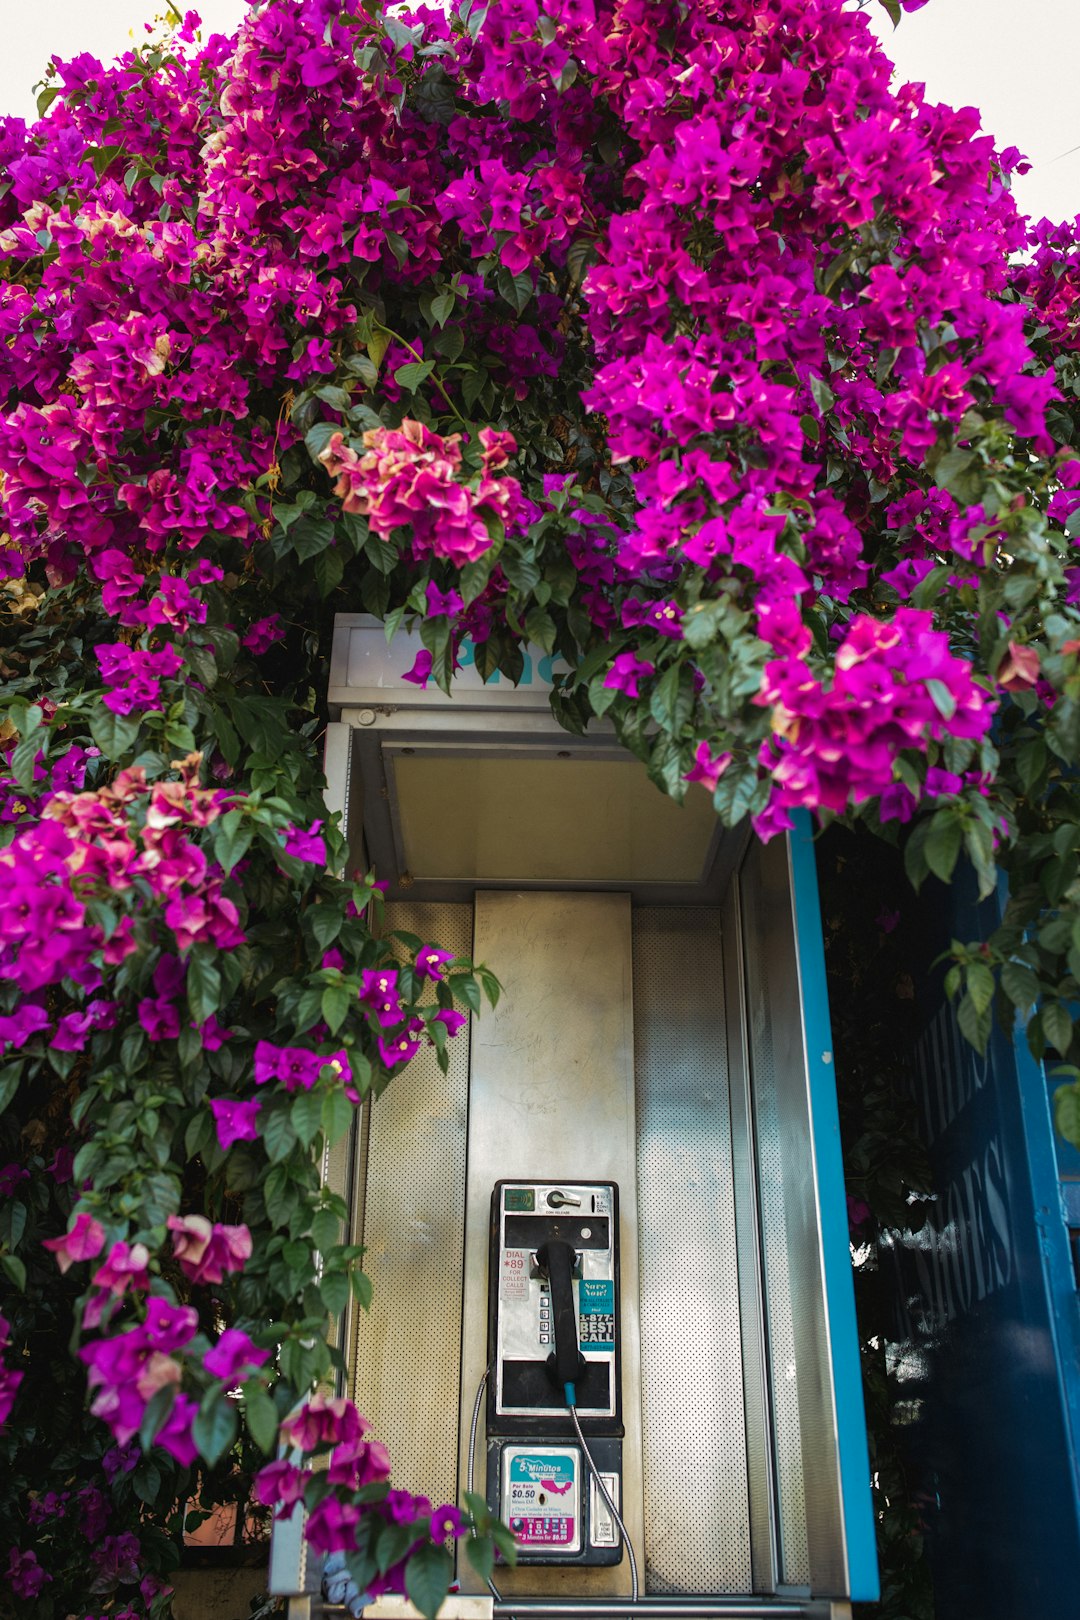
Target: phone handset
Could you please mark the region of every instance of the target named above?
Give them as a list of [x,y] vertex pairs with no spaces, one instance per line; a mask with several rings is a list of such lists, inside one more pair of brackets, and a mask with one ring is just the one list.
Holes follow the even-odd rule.
[[567,1384],[574,1386],[585,1371],[586,1362],[580,1351],[572,1278],[576,1252],[571,1245],[560,1239],[550,1239],[536,1250],[537,1269],[548,1278],[551,1295],[554,1349],[547,1359],[547,1373],[561,1394]]

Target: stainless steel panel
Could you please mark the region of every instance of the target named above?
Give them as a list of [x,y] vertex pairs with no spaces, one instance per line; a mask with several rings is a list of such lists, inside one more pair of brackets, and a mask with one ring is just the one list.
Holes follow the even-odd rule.
[[724,976],[718,911],[709,909],[642,907],[633,912],[633,947],[639,1177],[643,1458],[645,1510],[646,1590],[651,1593],[747,1593],[752,1584],[738,1266],[725,1026]]
[[810,1073],[799,959],[796,943],[791,855],[786,838],[751,850],[739,879],[744,916],[749,1045],[758,1155],[769,1365],[779,1506],[781,1579],[827,1596],[844,1592],[847,1579],[837,1420],[825,1288],[825,1274],[817,1172],[811,1121]]
[[[476,897],[474,953],[502,979],[506,991],[495,1012],[486,1011],[473,1027],[461,1401],[462,1478],[473,1400],[487,1360],[487,1269],[490,1196],[498,1179],[614,1180],[620,1187],[624,1425],[624,1520],[641,1558],[642,1522],[639,1335],[630,912],[629,897],[617,894],[479,892]],[[499,1583],[509,1594],[566,1592],[567,1570],[532,1567],[500,1573]],[[573,1590],[584,1596],[629,1592],[629,1572],[626,1559],[617,1567],[573,1570]],[[466,1591],[478,1589],[478,1580],[464,1560],[458,1574]]]
[[[752,849],[740,875],[748,1035],[756,1141],[768,1359],[779,1526],[778,1571],[780,1583],[808,1587],[810,1580],[799,1384],[805,1372],[797,1355],[788,1215],[791,1198],[805,1197],[809,1142],[798,1136],[798,1122],[805,1121],[805,1103],[799,1108],[798,1090],[805,1089],[805,1067],[802,1063],[798,987],[794,972],[790,897],[781,841]],[[793,1122],[781,1116],[794,1103],[797,1111],[796,1142],[791,1141]]]
[[[375,1290],[370,1314],[358,1314],[353,1363],[353,1398],[391,1454],[394,1485],[428,1496],[434,1504],[457,1501],[458,1419],[468,1077],[468,1032],[463,1030],[449,1045],[451,1067],[444,1077],[432,1049],[423,1049],[370,1105],[361,1231],[367,1250],[364,1263]],[[464,956],[472,952],[472,907],[400,902],[386,907],[386,928],[407,930]]]
[[752,1578],[754,1593],[774,1593],[778,1576],[774,1513],[775,1487],[769,1405],[755,1149],[746,1030],[742,919],[737,885],[732,884],[721,912],[727,1022],[726,1038],[731,1109],[736,1238],[741,1318]]

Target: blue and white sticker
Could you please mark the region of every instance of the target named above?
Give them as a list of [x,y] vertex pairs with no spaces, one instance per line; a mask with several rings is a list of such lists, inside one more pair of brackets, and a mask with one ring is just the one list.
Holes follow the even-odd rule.
[[504,1476],[503,1515],[520,1547],[535,1553],[573,1553],[580,1549],[581,1541],[579,1456],[575,1448],[539,1447],[508,1447],[504,1454]]
[[614,1282],[609,1279],[582,1279],[579,1285],[579,1338],[581,1346],[600,1350],[613,1350],[615,1326],[614,1319]]

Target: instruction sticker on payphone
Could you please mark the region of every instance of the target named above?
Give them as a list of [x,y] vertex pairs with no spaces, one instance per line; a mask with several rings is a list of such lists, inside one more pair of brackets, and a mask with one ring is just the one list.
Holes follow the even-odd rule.
[[516,1536],[520,1563],[616,1564],[622,1559],[621,1538],[603,1492],[620,1507],[622,1422],[619,1330],[618,1187],[613,1183],[502,1181],[495,1186],[492,1201],[489,1305],[488,1500]]

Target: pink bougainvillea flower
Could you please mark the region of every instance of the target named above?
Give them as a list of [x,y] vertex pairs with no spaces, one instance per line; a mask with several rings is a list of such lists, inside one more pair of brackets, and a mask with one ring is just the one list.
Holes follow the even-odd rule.
[[409,682],[423,688],[430,679],[433,665],[433,654],[427,649],[423,648],[417,654],[413,664],[401,677],[404,681]]
[[439,949],[433,945],[426,945],[416,954],[415,964],[418,977],[439,980],[443,978],[443,968],[455,959],[453,953]]
[[261,1107],[260,1100],[212,1099],[210,1105],[214,1118],[218,1140],[222,1149],[226,1150],[238,1141],[255,1141],[258,1137],[257,1117]]
[[288,1091],[300,1089],[310,1090],[315,1085],[326,1059],[306,1048],[280,1047],[261,1039],[256,1045],[254,1055],[254,1079],[256,1084],[265,1084],[279,1079]]
[[359,998],[360,1004],[374,1013],[380,1027],[386,1029],[394,1027],[402,1021],[402,1009],[398,991],[398,976],[397,969],[362,970],[361,977],[362,988]]
[[257,656],[266,652],[276,642],[283,639],[285,633],[281,626],[279,613],[274,613],[253,623],[241,639],[241,644]]
[[177,1305],[158,1295],[151,1295],[147,1301],[144,1328],[147,1342],[155,1351],[170,1352],[190,1342],[198,1330],[198,1313],[193,1307]]
[[217,1343],[203,1358],[203,1365],[214,1377],[233,1381],[244,1371],[257,1369],[266,1363],[270,1356],[270,1351],[256,1346],[247,1334],[237,1329],[227,1329],[221,1335]]
[[165,1423],[155,1436],[155,1443],[163,1448],[183,1467],[190,1468],[195,1462],[197,1451],[192,1432],[193,1424],[198,1412],[198,1404],[181,1390],[175,1397]]
[[467,1024],[467,1015],[455,1009],[443,1009],[435,1014],[434,1022],[442,1023],[446,1029],[448,1036],[453,1037]]
[[1039,678],[1040,668],[1039,652],[1036,648],[1010,640],[1006,655],[998,669],[996,677],[998,686],[1005,691],[1016,692],[1028,690],[1035,686]]
[[399,1033],[385,1040],[381,1035],[377,1037],[377,1046],[384,1065],[389,1068],[408,1061],[420,1050],[420,1044],[411,1034]]
[[338,1551],[355,1549],[357,1526],[364,1512],[360,1504],[345,1502],[330,1494],[316,1505],[307,1517],[304,1533],[305,1537],[316,1551],[325,1555]]
[[640,680],[655,673],[655,665],[647,660],[637,658],[631,651],[625,651],[616,655],[612,667],[607,673],[603,683],[606,688],[615,690],[636,699],[640,694]]
[[40,1564],[34,1551],[12,1547],[9,1552],[7,1573],[8,1589],[15,1597],[28,1600],[36,1599],[47,1583],[52,1581],[53,1577]]
[[353,1489],[361,1489],[367,1485],[390,1478],[391,1468],[389,1453],[381,1442],[369,1438],[339,1443],[331,1455],[326,1472],[332,1483],[344,1485]]
[[183,1272],[192,1282],[206,1284],[221,1282],[226,1272],[241,1270],[252,1252],[251,1233],[246,1225],[224,1225],[211,1222],[201,1215],[169,1216],[167,1226],[172,1234],[173,1252]]
[[710,791],[714,791],[720,778],[731,762],[732,756],[729,752],[721,752],[714,755],[707,741],[702,741],[696,747],[694,764],[688,772],[684,773],[684,780],[693,783],[700,783]]
[[305,1486],[312,1477],[311,1471],[301,1469],[282,1457],[265,1465],[255,1474],[253,1482],[253,1494],[262,1505],[276,1507],[275,1518],[289,1518],[297,1502],[302,1499]]
[[367,1430],[367,1424],[350,1400],[317,1395],[306,1402],[280,1425],[282,1438],[304,1453],[310,1453],[325,1445],[354,1444],[362,1440]]
[[150,1257],[147,1247],[138,1242],[131,1246],[122,1240],[113,1244],[106,1259],[94,1274],[92,1281],[96,1287],[107,1290],[115,1297],[119,1298],[130,1288],[140,1291],[148,1290],[150,1281],[148,1268]]
[[326,866],[327,854],[324,838],[319,835],[319,828],[324,824],[319,820],[315,820],[306,831],[295,827],[287,829],[284,836],[284,852],[294,858]]
[[101,1224],[86,1211],[78,1213],[69,1231],[57,1238],[43,1240],[42,1246],[54,1253],[60,1271],[66,1273],[74,1262],[94,1258],[104,1249],[105,1231]]

